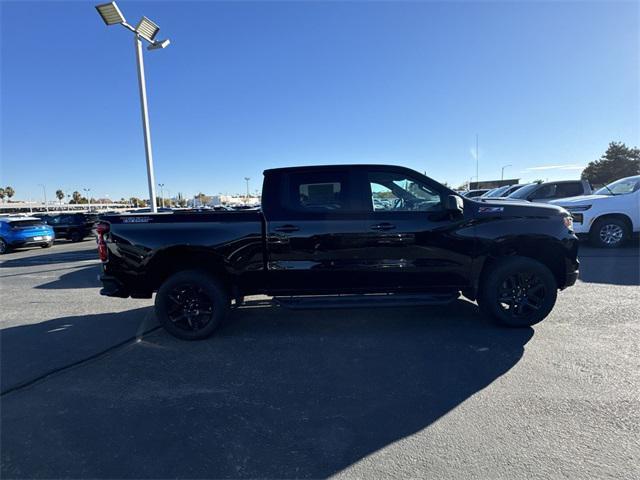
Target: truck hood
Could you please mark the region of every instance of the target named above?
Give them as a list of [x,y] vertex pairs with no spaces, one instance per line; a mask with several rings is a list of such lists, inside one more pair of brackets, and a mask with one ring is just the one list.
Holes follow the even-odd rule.
[[568,206],[576,206],[589,204],[595,200],[605,199],[614,197],[610,195],[597,195],[594,194],[590,195],[585,195],[565,198],[551,201],[551,203],[555,205]]
[[558,205],[553,205],[546,203],[538,203],[521,200],[501,198],[503,199],[486,199],[474,202],[476,206],[479,215],[488,214],[488,213],[497,214],[525,216],[539,216],[569,214],[564,208]]

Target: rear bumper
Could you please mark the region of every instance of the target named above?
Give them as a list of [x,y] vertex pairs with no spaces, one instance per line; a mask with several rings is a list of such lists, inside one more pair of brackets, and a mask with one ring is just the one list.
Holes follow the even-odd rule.
[[102,283],[103,287],[100,291],[100,294],[104,296],[124,298],[128,298],[130,294],[128,290],[122,282],[116,278],[112,276],[104,274],[100,274],[98,278]]
[[36,240],[35,237],[26,237],[13,239],[8,243],[13,247],[22,247],[31,246],[44,245],[54,241],[55,236],[51,235],[42,235],[40,239]]

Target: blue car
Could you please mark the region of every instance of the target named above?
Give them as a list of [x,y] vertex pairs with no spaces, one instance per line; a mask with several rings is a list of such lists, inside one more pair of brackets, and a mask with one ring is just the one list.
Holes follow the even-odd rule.
[[43,248],[48,248],[54,243],[55,235],[53,228],[45,224],[42,220],[32,217],[0,217],[0,254],[7,253],[11,248],[22,247],[39,246]]

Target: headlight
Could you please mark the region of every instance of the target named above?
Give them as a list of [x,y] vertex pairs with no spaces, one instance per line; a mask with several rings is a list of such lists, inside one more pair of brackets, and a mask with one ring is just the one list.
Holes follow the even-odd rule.
[[566,227],[570,230],[573,230],[573,218],[569,215],[563,217],[563,221],[565,226]]
[[581,205],[579,206],[573,206],[565,207],[568,211],[573,212],[580,212],[585,211],[591,208],[591,205]]

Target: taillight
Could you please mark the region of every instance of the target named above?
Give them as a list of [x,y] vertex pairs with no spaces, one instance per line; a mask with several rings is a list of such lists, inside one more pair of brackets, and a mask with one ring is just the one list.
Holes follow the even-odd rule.
[[106,262],[108,258],[107,247],[104,236],[108,233],[110,229],[110,225],[106,223],[98,223],[96,227],[96,231],[98,239],[98,249],[99,257],[102,262]]

